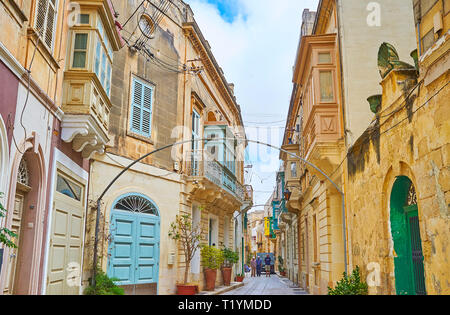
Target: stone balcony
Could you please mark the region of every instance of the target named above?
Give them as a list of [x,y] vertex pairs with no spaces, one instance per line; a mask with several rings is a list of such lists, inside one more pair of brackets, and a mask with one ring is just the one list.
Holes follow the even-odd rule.
[[248,189],[241,184],[232,172],[216,160],[207,160],[205,161],[188,161],[186,167],[186,171],[187,179],[190,195],[189,199],[198,201],[208,206],[223,209],[228,213],[232,213],[237,210],[246,202],[251,202]]
[[109,141],[108,135],[109,119],[111,103],[103,88],[94,73],[86,72],[77,72],[67,71],[64,77],[64,81],[63,85],[64,93],[62,109],[64,113],[61,125],[62,129],[61,139],[68,143],[72,143],[73,149],[77,152],[81,152],[83,158],[91,158],[95,152],[102,154],[104,152],[105,146]]

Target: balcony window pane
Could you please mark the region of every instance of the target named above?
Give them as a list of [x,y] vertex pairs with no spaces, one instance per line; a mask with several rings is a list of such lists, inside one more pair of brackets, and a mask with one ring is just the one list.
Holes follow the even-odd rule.
[[330,102],[334,100],[333,84],[332,71],[321,71],[319,77],[320,82],[320,87],[321,101],[326,102]]
[[105,85],[106,71],[106,55],[103,51],[102,53],[102,65],[101,76],[100,80],[103,87]]
[[79,24],[89,24],[90,22],[90,18],[89,14],[80,14],[79,17]]
[[76,34],[75,37],[75,50],[85,50],[87,47],[87,42],[88,34]]
[[297,176],[297,164],[296,162],[292,162],[291,165],[291,176],[292,178],[296,178]]
[[324,53],[320,53],[318,54],[319,58],[317,59],[319,59],[318,63],[321,64],[330,64],[331,62],[331,54],[328,52]]
[[423,47],[422,54],[424,54],[434,43],[434,31],[433,29],[427,33],[422,39],[422,49]]
[[99,39],[97,42],[97,43],[95,55],[95,69],[94,69],[96,74],[100,81],[100,69],[101,51],[101,43]]
[[76,52],[78,51],[74,52],[73,68],[83,68],[85,67],[86,59],[86,52]]
[[85,68],[86,64],[86,58],[87,46],[88,34],[75,34],[74,52],[73,57],[73,68]]
[[108,63],[107,71],[106,92],[109,97],[110,94],[111,78],[111,65]]

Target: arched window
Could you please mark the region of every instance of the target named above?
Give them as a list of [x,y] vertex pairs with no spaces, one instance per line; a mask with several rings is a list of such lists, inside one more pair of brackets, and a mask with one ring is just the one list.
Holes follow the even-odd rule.
[[158,212],[156,206],[148,199],[143,196],[139,195],[129,195],[120,199],[115,205],[114,209],[118,210],[148,214],[158,216]]

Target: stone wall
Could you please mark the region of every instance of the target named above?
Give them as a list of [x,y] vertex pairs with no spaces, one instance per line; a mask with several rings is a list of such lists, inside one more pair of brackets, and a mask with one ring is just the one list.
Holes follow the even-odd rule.
[[427,294],[449,294],[449,282],[450,276],[448,246],[449,239],[450,195],[450,110],[448,103],[450,92],[447,84],[450,78],[448,71],[438,79],[427,86],[420,80],[418,87],[413,90],[400,85],[404,80],[397,71],[392,71],[383,81],[383,103],[381,112],[377,119],[378,128],[367,130],[352,149],[348,158],[358,165],[349,175],[348,190],[348,205],[347,221],[349,232],[349,250],[353,267],[359,265],[365,278],[372,270],[368,270],[368,264],[373,263],[380,265],[380,285],[368,288],[371,294],[396,294],[394,263],[395,252],[391,230],[390,203],[392,188],[397,176],[406,176],[412,181],[416,190],[424,262],[425,280]]

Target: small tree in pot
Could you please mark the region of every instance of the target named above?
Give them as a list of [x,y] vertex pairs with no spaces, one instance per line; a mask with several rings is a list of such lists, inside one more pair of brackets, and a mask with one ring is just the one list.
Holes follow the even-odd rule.
[[204,269],[206,286],[206,291],[213,291],[215,287],[215,284],[217,276],[217,270],[222,264],[224,260],[223,252],[219,249],[213,246],[202,246],[201,251],[201,256]]
[[196,252],[200,248],[201,232],[201,227],[194,227],[192,223],[192,219],[190,215],[186,214],[187,215],[178,215],[175,222],[171,224],[168,235],[171,238],[176,241],[180,241],[181,242],[185,257],[185,269],[184,280],[182,284],[177,284],[177,294],[182,295],[194,295],[197,291],[197,285],[192,285],[188,284],[188,279],[191,262]]
[[222,265],[222,273],[224,284],[225,286],[229,286],[231,282],[232,266],[239,261],[239,254],[227,248],[223,248],[222,251],[224,258],[224,262]]

